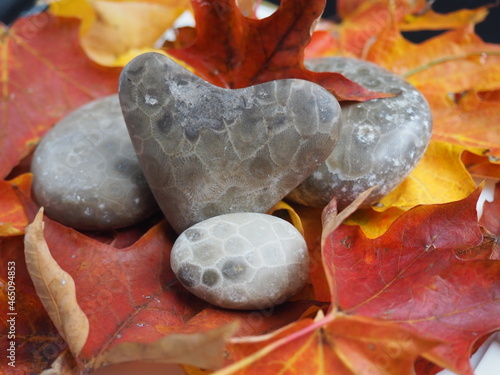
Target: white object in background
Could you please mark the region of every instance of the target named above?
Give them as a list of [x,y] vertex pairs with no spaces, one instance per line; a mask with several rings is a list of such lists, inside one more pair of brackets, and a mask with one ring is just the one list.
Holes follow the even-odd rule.
[[[195,20],[193,14],[189,11],[185,11],[180,15],[174,23],[172,28],[168,29],[159,39],[155,44],[155,48],[161,48],[165,41],[175,41],[176,37],[176,29],[183,27],[195,27]],[[278,6],[268,3],[264,2],[258,7],[256,11],[256,15],[258,19],[262,19],[267,17],[274,13],[277,10]]]
[[[474,375],[500,375],[500,333],[496,333],[488,338],[485,342],[476,352],[471,358],[471,365],[474,370]],[[455,375],[455,373],[449,370],[444,370],[435,375]]]
[[490,344],[480,361],[475,368],[475,375],[496,375],[500,374],[500,333],[493,335],[494,339]]

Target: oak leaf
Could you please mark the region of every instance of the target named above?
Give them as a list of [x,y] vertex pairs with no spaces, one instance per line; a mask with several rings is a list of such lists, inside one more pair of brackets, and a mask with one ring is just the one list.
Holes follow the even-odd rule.
[[[310,39],[311,29],[324,11],[325,0],[310,1],[306,0],[283,0],[277,11],[267,18],[260,20],[244,17],[234,0],[221,0],[215,1],[195,0],[192,2],[196,24],[196,36],[189,46],[181,48],[167,48],[168,53],[190,65],[201,77],[218,86],[232,88],[240,88],[278,79],[295,78],[305,79],[319,84],[331,91],[337,98],[347,100],[364,100],[377,97],[388,97],[384,94],[371,92],[356,84],[338,73],[316,73],[305,69],[303,60],[305,48]],[[179,38],[182,40],[188,31],[184,29]],[[166,44],[166,48],[174,45]]]
[[45,13],[17,20],[10,29],[0,24],[0,57],[2,61],[1,68],[0,93],[0,176],[5,177],[20,161],[25,156],[30,153],[41,137],[60,119],[76,108],[91,100],[116,92],[119,70],[100,67],[86,57],[78,41],[78,20],[58,18]]

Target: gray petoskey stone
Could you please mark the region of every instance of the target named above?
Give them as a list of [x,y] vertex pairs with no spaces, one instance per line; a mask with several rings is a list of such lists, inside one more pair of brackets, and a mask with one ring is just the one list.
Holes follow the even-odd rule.
[[377,65],[358,59],[337,57],[308,60],[305,65],[312,71],[325,72],[338,72],[368,89],[375,91],[401,94],[391,98],[375,99],[363,102],[342,102],[342,126],[339,139],[332,153],[317,170],[288,195],[289,199],[304,205],[319,207],[325,206],[335,195],[339,209],[345,208],[362,192],[373,186],[377,186],[365,203],[373,204],[393,190],[409,175],[423,155],[431,138],[432,128],[431,111],[425,98],[416,88],[397,75]]

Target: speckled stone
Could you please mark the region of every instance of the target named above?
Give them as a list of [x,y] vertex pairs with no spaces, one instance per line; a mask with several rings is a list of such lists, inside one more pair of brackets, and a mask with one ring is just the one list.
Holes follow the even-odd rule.
[[237,309],[258,309],[267,308],[284,302],[300,291],[304,286],[308,278],[308,268],[309,258],[306,244],[304,239],[295,227],[286,221],[270,215],[255,213],[233,213],[210,218],[191,227],[182,233],[175,242],[171,254],[171,266],[179,281],[190,291],[205,301],[224,308]]
[[123,113],[144,174],[163,212],[174,229],[179,233],[194,224],[210,217],[233,212],[265,212],[314,171],[332,151],[339,133],[340,106],[331,94],[316,84],[301,80],[280,80],[235,90],[216,87],[199,78],[164,55],[148,52],[132,60],[121,73],[119,94]]
[[293,201],[310,206],[324,206],[336,195],[339,208],[342,209],[352,202],[360,193],[375,185],[379,186],[367,200],[367,204],[375,203],[395,188],[409,175],[423,155],[430,140],[432,129],[431,111],[423,95],[414,87],[395,74],[374,64],[365,61],[349,58],[334,57],[307,61],[306,64],[309,69],[320,72],[329,71],[342,73],[348,78],[371,90],[390,93],[402,92],[397,96],[392,98],[376,99],[360,103],[342,103],[342,129],[337,145],[330,156],[316,171],[288,196]]
[[76,110],[56,124],[44,137],[35,151],[31,167],[33,175],[33,196],[39,204],[45,207],[46,214],[62,224],[84,230],[104,230],[132,225],[144,219],[157,210],[157,205],[141,171],[122,115],[117,95],[112,95],[89,103]]

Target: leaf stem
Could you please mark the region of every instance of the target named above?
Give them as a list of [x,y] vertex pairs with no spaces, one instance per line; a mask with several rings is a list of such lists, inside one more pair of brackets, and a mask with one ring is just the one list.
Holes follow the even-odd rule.
[[486,55],[500,56],[500,51],[483,51],[479,52],[474,52],[472,53],[453,56],[448,56],[438,59],[432,61],[422,66],[418,67],[401,75],[405,78],[407,78],[413,75],[417,74],[434,66],[451,61],[459,60],[464,59],[475,56]]
[[258,351],[212,374],[214,375],[229,375],[247,367],[251,364],[262,358],[284,345],[300,338],[332,322],[336,317],[332,314],[328,314],[324,317],[314,322],[310,325],[298,331],[284,337],[264,347]]

